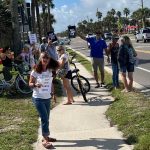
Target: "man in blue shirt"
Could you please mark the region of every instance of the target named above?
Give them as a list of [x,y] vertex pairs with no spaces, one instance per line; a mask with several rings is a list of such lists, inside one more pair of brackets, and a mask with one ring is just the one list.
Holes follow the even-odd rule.
[[[107,53],[107,46],[106,42],[102,39],[102,34],[101,32],[97,32],[96,34],[96,38],[87,38],[87,40],[90,44],[91,49],[90,54],[91,58],[92,56],[92,65],[94,72],[94,77],[96,81],[96,85],[97,84],[95,88],[99,88],[100,86],[104,85],[104,56],[103,51],[105,50],[106,55]],[[99,68],[101,76],[101,84],[99,82],[98,75],[98,68]]]

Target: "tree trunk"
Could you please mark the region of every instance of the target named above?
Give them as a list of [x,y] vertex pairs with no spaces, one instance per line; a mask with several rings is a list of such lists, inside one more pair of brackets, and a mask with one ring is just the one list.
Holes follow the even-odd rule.
[[32,24],[32,33],[36,33],[36,29],[35,16],[35,0],[32,0],[31,3],[31,10],[32,18],[31,16]]
[[48,30],[51,31],[52,31],[52,26],[50,14],[50,6],[51,0],[47,0],[48,12],[48,17],[49,23]]
[[10,5],[11,12],[12,28],[13,31],[12,36],[12,47],[14,51],[15,55],[15,56],[19,54],[21,51],[21,36],[19,30],[20,32],[20,28],[18,18],[18,2],[15,0],[11,0]]
[[45,12],[46,8],[46,7],[44,3],[42,4],[43,18],[43,28],[44,36],[46,36],[47,30],[46,31],[47,24],[46,17],[47,19],[46,14],[46,10]]
[[41,37],[41,28],[40,21],[39,8],[38,2],[39,1],[35,0],[36,14],[37,18],[37,22],[38,30],[39,38],[40,44],[42,42]]

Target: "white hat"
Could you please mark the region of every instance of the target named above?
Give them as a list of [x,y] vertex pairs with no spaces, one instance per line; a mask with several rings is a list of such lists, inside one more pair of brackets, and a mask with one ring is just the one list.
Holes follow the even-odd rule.
[[46,37],[42,37],[42,40],[46,39]]

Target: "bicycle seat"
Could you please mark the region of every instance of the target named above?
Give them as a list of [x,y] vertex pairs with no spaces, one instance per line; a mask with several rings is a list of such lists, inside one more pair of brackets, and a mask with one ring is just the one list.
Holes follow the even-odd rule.
[[79,72],[79,69],[76,69],[72,70],[72,73],[75,73]]

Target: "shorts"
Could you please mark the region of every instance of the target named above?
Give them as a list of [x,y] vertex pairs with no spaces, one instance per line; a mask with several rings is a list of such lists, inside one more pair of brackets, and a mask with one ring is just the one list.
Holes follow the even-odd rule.
[[98,67],[101,72],[104,72],[104,58],[93,58],[92,61],[93,71],[96,72],[98,71]]
[[124,73],[129,72],[134,72],[134,64],[130,63],[129,63],[125,66],[120,66],[120,71]]
[[71,79],[72,78],[72,74],[71,70],[69,70],[66,75],[65,78]]

